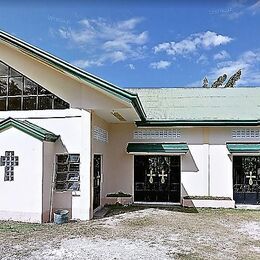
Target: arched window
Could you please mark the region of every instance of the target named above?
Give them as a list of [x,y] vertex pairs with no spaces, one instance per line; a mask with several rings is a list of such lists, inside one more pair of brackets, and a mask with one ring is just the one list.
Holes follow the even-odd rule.
[[15,110],[34,110],[57,109],[65,109],[71,106],[66,102],[36,83],[4,63],[0,61],[0,111]]

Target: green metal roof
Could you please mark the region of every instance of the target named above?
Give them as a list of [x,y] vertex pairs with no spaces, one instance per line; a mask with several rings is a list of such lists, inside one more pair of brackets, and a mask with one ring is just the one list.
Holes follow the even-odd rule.
[[234,88],[164,88],[128,89],[128,91],[138,94],[147,115],[147,122],[140,122],[139,125],[148,125],[152,126],[169,125],[178,125],[176,126],[186,125],[259,125],[260,119],[260,87],[238,87]]
[[228,149],[230,153],[260,153],[260,143],[227,143],[227,149]]
[[60,70],[77,79],[79,79],[86,83],[86,82],[90,84],[97,89],[103,90],[115,96],[120,99],[131,103],[134,108],[139,116],[141,120],[145,120],[146,116],[144,110],[137,94],[131,93],[112,84],[98,77],[84,71],[48,53],[25,42],[5,32],[0,30],[0,40],[8,44],[17,48],[23,52],[59,70]]
[[187,144],[185,143],[129,143],[127,147],[127,152],[130,153],[187,153],[189,149]]
[[55,142],[59,137],[59,136],[47,130],[36,125],[25,120],[23,121],[11,118],[8,118],[0,122],[0,131],[6,130],[7,128],[14,127],[42,141],[44,141]]

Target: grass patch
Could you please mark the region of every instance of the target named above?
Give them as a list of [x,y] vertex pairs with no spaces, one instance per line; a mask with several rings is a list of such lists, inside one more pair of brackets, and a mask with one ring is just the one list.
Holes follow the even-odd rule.
[[8,233],[12,232],[19,233],[27,233],[42,230],[44,225],[42,224],[27,223],[10,221],[1,221],[0,224],[0,233]]

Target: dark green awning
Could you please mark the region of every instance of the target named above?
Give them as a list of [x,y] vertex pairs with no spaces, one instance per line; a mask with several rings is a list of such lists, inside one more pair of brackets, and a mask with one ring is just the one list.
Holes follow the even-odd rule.
[[185,143],[129,143],[127,147],[127,152],[130,153],[148,153],[155,154],[168,153],[174,154],[179,153],[177,154],[187,153],[189,149],[187,144]]
[[227,143],[227,149],[228,149],[230,153],[260,153],[260,143]]

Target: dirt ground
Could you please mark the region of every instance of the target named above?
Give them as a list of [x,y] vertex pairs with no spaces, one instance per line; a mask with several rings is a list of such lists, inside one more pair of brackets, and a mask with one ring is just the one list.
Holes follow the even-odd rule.
[[107,217],[86,222],[77,222],[60,225],[48,224],[31,224],[12,222],[0,222],[0,259],[42,259],[54,260],[67,259],[150,259],[225,259],[260,259],[260,211],[246,210],[213,210],[205,209],[197,211],[177,209],[144,208],[132,207],[118,207],[111,209]]

